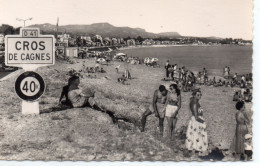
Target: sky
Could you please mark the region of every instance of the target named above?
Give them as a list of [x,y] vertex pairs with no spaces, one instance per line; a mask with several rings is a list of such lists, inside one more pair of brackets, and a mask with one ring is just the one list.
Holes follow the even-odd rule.
[[59,18],[59,25],[78,24],[90,24],[94,23],[107,22],[115,26],[126,26],[134,28],[142,28],[149,32],[157,33],[162,32],[177,32],[184,36],[212,37],[211,36],[226,38],[227,37],[249,39],[250,41],[253,37],[252,33],[253,27],[253,13],[252,15],[253,4],[252,0],[0,0],[0,24],[8,24],[14,27],[23,26],[23,22],[15,20],[16,18],[25,19],[32,17],[32,20],[26,22],[26,25],[47,23],[56,24],[58,16]]

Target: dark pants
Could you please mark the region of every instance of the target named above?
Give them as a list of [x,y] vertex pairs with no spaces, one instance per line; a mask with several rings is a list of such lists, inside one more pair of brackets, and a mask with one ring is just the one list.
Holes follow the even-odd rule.
[[168,79],[169,76],[169,72],[167,68],[166,70],[166,76]]
[[174,80],[174,72],[171,72],[170,74],[172,79]]

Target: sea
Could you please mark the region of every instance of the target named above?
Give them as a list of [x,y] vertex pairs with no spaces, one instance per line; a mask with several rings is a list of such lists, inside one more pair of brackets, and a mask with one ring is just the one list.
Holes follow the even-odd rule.
[[120,52],[126,53],[128,57],[141,57],[139,58],[151,57],[158,58],[160,66],[164,67],[167,60],[169,60],[171,64],[177,64],[178,68],[184,66],[189,70],[196,72],[201,71],[205,67],[207,70],[209,75],[216,75],[220,76],[223,74],[223,70],[225,66],[230,66],[231,74],[238,73],[239,75],[244,74],[252,73],[252,67],[253,55],[252,57],[253,51],[252,46],[245,46],[229,45],[225,46],[177,46],[155,47],[137,47],[129,49],[121,50]]

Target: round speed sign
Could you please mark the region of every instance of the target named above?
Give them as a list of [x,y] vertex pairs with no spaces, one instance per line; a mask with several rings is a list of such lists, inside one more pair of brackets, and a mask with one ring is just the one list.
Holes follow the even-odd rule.
[[44,92],[45,88],[45,84],[43,79],[38,73],[30,71],[28,71],[23,73],[19,76],[18,77],[15,83],[15,89],[18,96],[22,99],[28,101],[34,101],[40,98]]

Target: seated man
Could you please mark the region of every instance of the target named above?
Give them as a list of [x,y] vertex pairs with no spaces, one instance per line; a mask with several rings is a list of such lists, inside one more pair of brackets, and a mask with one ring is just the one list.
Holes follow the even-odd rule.
[[76,108],[88,106],[90,106],[89,99],[92,97],[94,97],[94,94],[89,94],[83,93],[82,89],[78,87],[80,83],[80,81],[79,77],[75,76],[73,76],[70,81],[70,85],[68,89],[68,98],[73,107]]

